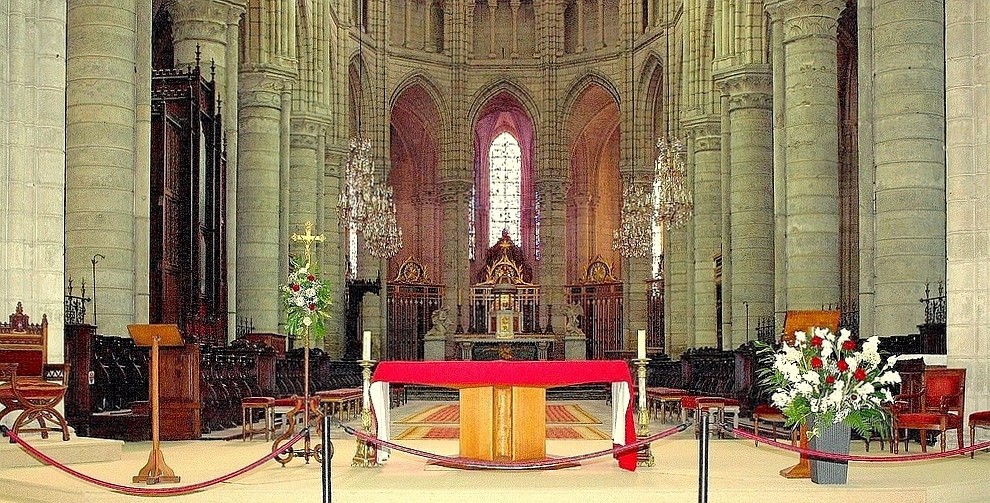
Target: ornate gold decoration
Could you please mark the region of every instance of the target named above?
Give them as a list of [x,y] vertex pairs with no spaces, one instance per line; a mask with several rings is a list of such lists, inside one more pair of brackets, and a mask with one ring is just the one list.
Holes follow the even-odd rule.
[[585,274],[580,283],[585,284],[614,283],[618,281],[613,274],[611,265],[605,262],[601,255],[597,255],[593,260],[591,260],[585,270]]
[[414,260],[411,255],[401,264],[395,277],[392,282],[394,283],[413,284],[431,284],[431,281],[427,274],[425,266]]

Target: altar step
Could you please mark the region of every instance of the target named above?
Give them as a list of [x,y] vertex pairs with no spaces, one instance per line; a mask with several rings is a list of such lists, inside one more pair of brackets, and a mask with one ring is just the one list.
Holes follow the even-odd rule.
[[[547,389],[547,400],[555,401],[574,400],[607,400],[610,387],[604,384],[587,384]],[[426,386],[407,385],[405,389],[406,399],[412,401],[457,401],[460,393],[455,389]]]

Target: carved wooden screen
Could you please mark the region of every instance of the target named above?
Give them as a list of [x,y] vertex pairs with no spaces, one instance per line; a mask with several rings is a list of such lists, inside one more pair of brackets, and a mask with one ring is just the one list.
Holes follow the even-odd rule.
[[226,161],[221,117],[216,100],[215,82],[204,80],[198,65],[187,72],[176,70],[154,70],[152,78],[152,138],[150,221],[150,322],[155,323],[174,323],[179,325],[188,340],[221,344],[226,344],[226,318],[225,181]]
[[427,331],[431,328],[433,312],[441,307],[443,291],[443,286],[432,283],[426,273],[424,266],[409,257],[399,268],[397,276],[388,285],[388,334],[384,360],[423,360],[423,339]]
[[580,322],[580,327],[587,337],[587,359],[608,359],[615,358],[616,353],[622,349],[622,336],[623,290],[622,283],[616,280],[612,273],[612,268],[599,255],[589,263],[579,284],[568,286],[568,304],[579,304],[584,317]]

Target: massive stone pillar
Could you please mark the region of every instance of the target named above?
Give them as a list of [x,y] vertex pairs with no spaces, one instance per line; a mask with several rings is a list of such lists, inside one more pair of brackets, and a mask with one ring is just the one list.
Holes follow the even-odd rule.
[[[0,153],[0,220],[0,286],[0,309],[4,320],[22,301],[25,313],[39,323],[46,313],[50,324],[47,355],[50,362],[62,362],[64,291],[65,282],[63,256],[65,240],[63,206],[65,191],[65,53],[65,2],[45,2],[37,0],[14,0],[0,5],[0,53],[5,66],[0,78]],[[74,277],[74,294],[79,295],[80,282],[90,277],[85,275]]]
[[326,171],[323,181],[322,201],[324,212],[322,231],[325,235],[326,239],[320,248],[322,278],[330,284],[332,299],[330,310],[331,319],[327,326],[327,331],[324,342],[324,348],[332,358],[340,359],[345,352],[346,302],[347,247],[346,236],[346,228],[339,223],[336,210],[342,183],[341,175],[347,158],[347,144],[342,142],[332,142],[328,141],[326,145],[325,162],[324,166]]
[[[562,314],[565,302],[564,287],[566,271],[565,264],[566,254],[564,248],[566,242],[565,229],[567,184],[560,180],[537,180],[536,185],[541,197],[541,235],[542,257],[540,267],[541,300],[547,307],[552,306],[552,326],[556,332],[562,333],[564,326]],[[541,326],[545,328],[546,318],[541,318]]]
[[836,30],[839,11],[846,3],[842,0],[813,1],[801,0],[780,0],[767,5],[772,17],[781,19],[784,32],[785,95],[775,97],[784,101],[786,184],[786,271],[787,309],[820,309],[823,304],[838,303],[840,287],[838,256],[838,119],[836,57]]
[[[717,117],[707,116],[694,116],[683,121],[688,132],[689,146],[693,159],[694,182],[693,187],[694,213],[692,224],[694,228],[694,293],[693,310],[695,347],[715,347],[717,334],[714,271],[713,258],[721,252],[721,185],[720,181],[721,157],[721,134]],[[668,354],[678,354],[683,348],[668,348]]]
[[278,287],[282,278],[279,269],[280,255],[279,227],[280,175],[279,165],[282,92],[288,81],[284,78],[272,73],[254,72],[240,74],[239,105],[239,137],[238,154],[240,165],[237,189],[238,193],[237,292],[237,315],[251,318],[257,332],[277,332],[279,316]]
[[729,186],[731,225],[728,247],[732,257],[731,296],[724,299],[731,303],[732,323],[732,334],[724,334],[731,349],[753,338],[754,318],[773,314],[774,282],[774,242],[772,154],[771,125],[771,92],[769,67],[765,65],[749,65],[718,74],[721,86],[728,95],[728,110],[723,110],[723,114],[728,114],[730,167]]
[[65,214],[66,274],[74,278],[92,278],[95,259],[97,286],[91,311],[104,334],[126,335],[126,325],[135,322],[135,265],[139,259],[135,254],[135,205],[149,202],[136,200],[136,156],[150,154],[137,151],[135,128],[139,93],[134,74],[138,63],[136,51],[139,9],[151,9],[146,4],[129,0],[83,0],[73,2],[67,6],[66,85],[66,192]]
[[[324,155],[319,149],[324,131],[321,123],[308,119],[293,119],[291,123],[290,148],[290,163],[288,184],[290,193],[288,205],[284,206],[282,212],[288,214],[288,234],[304,233],[305,222],[319,223],[318,216],[321,212],[318,209],[318,184],[322,176]],[[300,260],[304,260],[304,244],[289,241],[289,254]],[[317,227],[316,233],[325,233],[325,228]]]
[[[924,321],[924,311],[918,301],[924,294],[926,283],[943,281],[945,273],[945,118],[943,1],[875,0],[873,4],[871,25],[867,27],[872,33],[872,69],[861,82],[872,87],[873,99],[862,106],[873,108],[872,136],[862,143],[873,147],[875,183],[873,195],[875,207],[872,275],[874,279],[875,333],[882,336],[917,332],[917,325]],[[873,179],[870,165],[862,164],[864,178]]]
[[[445,296],[443,306],[448,308],[452,331],[459,325],[466,329],[468,325],[468,306],[465,300],[469,298],[469,288],[472,282],[469,276],[470,266],[468,258],[468,248],[471,244],[467,242],[468,230],[468,210],[472,184],[471,180],[457,179],[450,179],[439,182],[439,203],[442,209],[442,241],[444,245],[441,249],[444,272]],[[427,341],[424,357],[427,360],[443,360],[445,356],[445,341]],[[461,305],[461,317],[458,319],[458,309]]]
[[[990,178],[990,165],[983,161],[990,155],[990,132],[985,125],[990,109],[990,78],[984,62],[990,58],[990,50],[986,43],[986,34],[990,26],[986,14],[986,4],[981,0],[947,0],[945,5],[946,25],[946,72],[945,76],[947,109],[947,244],[948,253],[947,282],[947,347],[950,367],[966,367],[968,382],[979,384],[967,386],[966,407],[970,410],[988,410],[990,402],[985,383],[990,382],[990,271],[987,267],[986,237],[990,232],[990,219],[973,217],[983,215],[987,210],[987,189],[984,181]],[[986,440],[986,430],[978,430],[982,436]]]

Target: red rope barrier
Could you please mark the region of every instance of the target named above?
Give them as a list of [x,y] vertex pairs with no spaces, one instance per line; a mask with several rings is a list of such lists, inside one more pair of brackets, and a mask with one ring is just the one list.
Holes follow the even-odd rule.
[[764,437],[739,429],[726,426],[727,431],[738,437],[759,441],[780,449],[798,453],[814,458],[835,461],[874,462],[904,462],[923,461],[944,458],[968,453],[983,449],[990,448],[990,441],[984,442],[968,447],[959,448],[939,453],[889,456],[863,455],[851,455],[832,453],[799,447],[780,442],[775,439]]
[[223,476],[190,485],[164,488],[147,488],[122,485],[103,481],[77,471],[60,463],[32,446],[4,426],[0,426],[0,432],[12,439],[29,453],[60,470],[76,478],[107,489],[129,495],[140,496],[173,496],[189,494],[226,481],[252,470],[289,449],[307,433],[306,429],[289,439],[288,443],[276,451],[269,454],[242,468]]
[[615,456],[630,451],[688,429],[691,423],[683,423],[664,431],[642,439],[633,443],[580,455],[542,460],[499,462],[450,457],[436,454],[383,440],[345,425],[340,425],[345,432],[352,435],[365,442],[379,447],[383,447],[410,454],[432,461],[456,468],[471,469],[524,470],[551,469],[611,454]]

